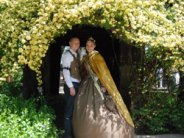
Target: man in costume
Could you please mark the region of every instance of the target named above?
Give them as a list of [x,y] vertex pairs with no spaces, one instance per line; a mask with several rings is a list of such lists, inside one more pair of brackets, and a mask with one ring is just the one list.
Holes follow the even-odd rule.
[[78,52],[77,52],[80,46],[80,42],[79,38],[75,37],[72,37],[69,42],[70,48],[70,49],[66,51],[63,55],[62,59],[63,75],[65,83],[64,85],[65,101],[65,105],[64,122],[64,126],[65,132],[64,137],[67,138],[72,138],[72,117],[73,112],[74,104],[75,97],[78,90],[78,86],[80,81],[79,66],[79,62],[80,58]]

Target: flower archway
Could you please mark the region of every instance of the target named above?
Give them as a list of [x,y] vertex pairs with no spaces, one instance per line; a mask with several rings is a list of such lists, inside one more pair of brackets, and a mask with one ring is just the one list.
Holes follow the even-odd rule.
[[78,24],[83,24],[97,26],[107,29],[110,29],[115,37],[128,43],[132,43],[137,46],[145,46],[157,51],[159,59],[163,52],[166,53],[163,60],[171,59],[174,67],[184,66],[183,58],[184,59],[183,49],[184,35],[184,14],[182,11],[184,4],[181,0],[175,1],[167,0],[163,1],[155,0],[151,0],[143,1],[139,0],[135,1],[129,0],[100,0],[102,1],[94,0],[14,0],[1,0],[0,13],[0,26],[1,30],[0,34],[1,60],[1,75],[5,76],[15,71],[19,65],[27,65],[37,73],[38,84],[42,84],[40,67],[42,63],[42,59],[45,55],[49,46],[57,36],[63,35],[75,25]]

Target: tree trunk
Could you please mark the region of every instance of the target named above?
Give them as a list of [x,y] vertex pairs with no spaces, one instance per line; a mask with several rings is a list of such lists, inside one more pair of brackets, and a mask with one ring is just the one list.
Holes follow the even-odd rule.
[[37,96],[38,95],[37,86],[36,73],[33,71],[27,66],[25,66],[23,70],[23,93],[22,93],[24,98],[26,99],[30,98],[34,96]]

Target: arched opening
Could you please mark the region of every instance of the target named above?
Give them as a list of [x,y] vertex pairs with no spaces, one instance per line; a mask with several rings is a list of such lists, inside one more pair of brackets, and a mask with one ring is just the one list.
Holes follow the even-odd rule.
[[118,40],[110,36],[110,32],[104,29],[99,27],[87,26],[83,25],[83,26],[76,25],[63,36],[59,37],[54,41],[56,42],[52,44],[49,49],[43,65],[43,76],[44,80],[43,82],[45,95],[49,96],[54,95],[58,95],[59,91],[59,85],[60,67],[61,57],[64,46],[68,46],[68,42],[71,37],[75,36],[79,37],[81,43],[81,47],[84,47],[86,42],[87,38],[92,36],[96,41],[97,45],[96,50],[97,50],[101,53],[105,60],[113,77],[118,88],[119,90],[120,88],[120,74],[118,65],[119,63],[120,48]]
[[[47,52],[46,57],[44,57],[42,66],[41,70],[42,72],[43,84],[42,89],[43,87],[43,93],[45,96],[49,105],[52,106],[55,111],[56,115],[56,123],[58,127],[62,127],[63,121],[64,103],[63,96],[59,94],[60,71],[60,67],[61,57],[64,47],[64,46],[68,46],[68,42],[71,37],[74,36],[78,36],[81,42],[81,47],[84,47],[86,42],[87,38],[92,36],[96,41],[97,46],[96,49],[101,53],[105,60],[113,78],[128,108],[129,108],[131,103],[130,98],[128,93],[129,91],[129,85],[131,81],[131,64],[135,61],[137,61],[137,54],[138,49],[125,43],[121,42],[117,39],[111,36],[111,30],[106,30],[103,28],[85,25],[76,25],[64,35],[56,38],[54,43],[51,44]],[[37,85],[33,85],[36,80],[35,78],[36,76],[31,75],[29,67],[24,74],[24,78],[29,81],[24,81],[24,88],[26,88],[25,93],[35,93],[32,91],[30,92],[29,88]],[[31,81],[29,76],[35,77]],[[36,87],[34,90],[36,93]],[[29,82],[33,82],[32,84]]]
[[58,37],[52,45],[50,46],[46,56],[43,61],[44,61],[42,66],[43,84],[43,89],[44,95],[46,95],[49,105],[50,105],[54,108],[56,115],[56,123],[58,127],[62,127],[63,122],[64,108],[64,102],[63,97],[60,93],[59,95],[60,79],[60,67],[61,57],[64,47],[64,46],[68,46],[69,39],[73,36],[75,36],[79,37],[81,43],[81,47],[84,47],[86,42],[87,38],[92,36],[96,41],[97,45],[96,50],[97,50],[101,53],[104,58],[117,85],[118,89],[120,89],[120,73],[118,65],[119,61],[120,49],[119,42],[118,40],[111,37],[109,32],[103,28],[90,26],[83,25],[83,26],[76,25],[63,36]]

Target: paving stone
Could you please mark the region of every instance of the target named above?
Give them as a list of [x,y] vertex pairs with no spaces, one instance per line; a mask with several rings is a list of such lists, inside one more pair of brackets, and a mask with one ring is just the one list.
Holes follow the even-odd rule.
[[135,138],[184,138],[184,134],[163,134],[161,135],[136,135]]

